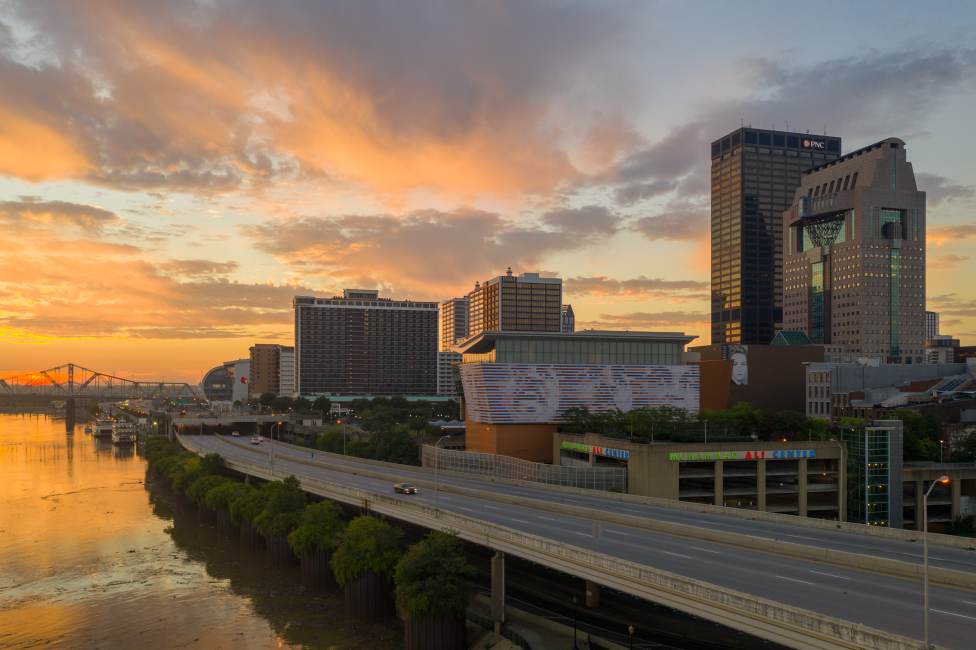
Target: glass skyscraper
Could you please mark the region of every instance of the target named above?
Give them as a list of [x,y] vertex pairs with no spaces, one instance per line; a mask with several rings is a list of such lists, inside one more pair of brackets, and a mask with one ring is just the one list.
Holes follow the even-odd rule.
[[741,128],[711,143],[711,305],[713,344],[769,344],[782,321],[782,214],[790,207],[803,171],[839,157],[841,149],[841,138],[788,132]]

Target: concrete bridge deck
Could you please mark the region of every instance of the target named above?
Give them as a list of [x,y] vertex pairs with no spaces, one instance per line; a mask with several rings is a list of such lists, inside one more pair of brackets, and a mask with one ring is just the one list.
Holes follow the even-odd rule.
[[[592,582],[674,607],[794,647],[919,648],[922,622],[919,581],[758,550],[721,542],[722,536],[752,535],[761,540],[805,546],[813,559],[823,547],[836,547],[863,557],[865,566],[895,557],[904,569],[917,569],[919,548],[911,542],[741,518],[629,503],[608,496],[569,494],[540,487],[513,486],[453,475],[441,475],[442,490],[435,496],[430,488],[415,496],[395,499],[392,494],[392,482],[411,479],[426,488],[433,478],[430,468],[411,468],[342,457],[275,442],[275,476],[296,475],[310,491],[354,503],[368,499],[376,511],[433,528],[454,528],[468,539],[554,567]],[[976,592],[934,585],[930,588],[932,640],[944,647],[969,648],[976,630]],[[270,440],[259,447],[218,436],[184,437],[183,442],[199,453],[218,452],[236,469],[261,477],[271,476]],[[958,575],[972,575],[976,554],[961,548],[932,547],[932,565]],[[669,521],[700,528],[687,534],[665,534],[638,524],[641,519]],[[594,520],[593,511],[630,516],[615,523]],[[545,547],[545,557],[540,557],[528,541]],[[580,509],[580,517],[567,512],[567,507]]]

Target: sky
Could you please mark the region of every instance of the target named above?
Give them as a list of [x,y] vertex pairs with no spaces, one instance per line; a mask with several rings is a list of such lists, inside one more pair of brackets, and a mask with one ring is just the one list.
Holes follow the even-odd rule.
[[375,1],[87,0],[52,2],[0,0],[0,377],[69,362],[133,378],[198,381],[207,368],[244,355],[254,342],[291,342],[294,294],[334,295],[344,288],[374,288],[395,299],[443,300],[507,269],[562,276],[566,301],[574,305],[578,328],[685,331],[709,343],[708,143],[743,124],[841,136],[845,152],[891,136],[903,138],[928,205],[927,304],[942,315],[942,331],[976,345],[976,137],[972,107],[976,105],[976,4],[969,2],[817,2],[691,2]]

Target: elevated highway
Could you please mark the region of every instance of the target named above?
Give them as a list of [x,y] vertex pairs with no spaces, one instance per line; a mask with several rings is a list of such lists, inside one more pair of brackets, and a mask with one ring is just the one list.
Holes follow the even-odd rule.
[[[212,436],[183,436],[180,441],[197,453],[219,452],[238,471],[265,478],[294,474],[308,491],[356,505],[366,502],[372,510],[430,528],[457,530],[465,539],[551,567],[599,585],[653,601],[790,646],[806,648],[919,648],[922,624],[918,545],[909,541],[773,521],[749,521],[737,516],[695,512],[601,495],[491,482],[465,476],[440,474],[440,491],[433,493],[432,471],[344,457],[275,442],[273,471],[269,440],[259,447],[231,438]],[[931,559],[941,582],[930,587],[932,639],[938,644],[949,648],[969,648],[976,632],[976,592],[945,585],[970,583],[976,573],[976,552],[945,546],[932,548]],[[422,494],[403,498],[392,495],[392,482],[409,479],[424,488]]]

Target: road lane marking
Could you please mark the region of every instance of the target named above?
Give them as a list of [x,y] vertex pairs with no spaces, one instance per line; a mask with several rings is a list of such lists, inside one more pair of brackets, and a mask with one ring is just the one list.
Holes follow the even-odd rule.
[[714,554],[721,554],[721,551],[694,546],[691,546],[690,548],[703,552]]
[[510,518],[510,521],[516,522],[518,523],[530,525],[532,523],[530,522],[522,519],[514,518]]
[[631,536],[631,534],[626,532],[620,531],[613,529],[608,529],[606,532],[619,535],[626,536]]
[[810,572],[816,574],[835,578],[849,581],[853,578],[838,575],[830,573],[823,572],[815,570],[810,570]]
[[962,614],[933,608],[931,611],[934,612],[952,616],[954,616],[976,621],[976,617]]
[[779,575],[775,575],[775,577],[785,580],[805,584],[810,585],[814,585],[814,583],[808,581]]
[[542,520],[549,521],[558,521],[557,519],[550,517],[541,515],[537,515],[537,518]]
[[662,550],[659,549],[660,552],[669,555],[679,557],[686,559],[693,559],[691,556],[679,553]]
[[792,534],[788,534],[784,533],[783,536],[801,539],[812,540],[816,541],[817,538],[807,536]]
[[588,537],[592,536],[588,533],[578,531],[574,531],[573,530],[574,534],[587,537]]
[[962,601],[966,604],[972,605],[976,606],[976,601]]

